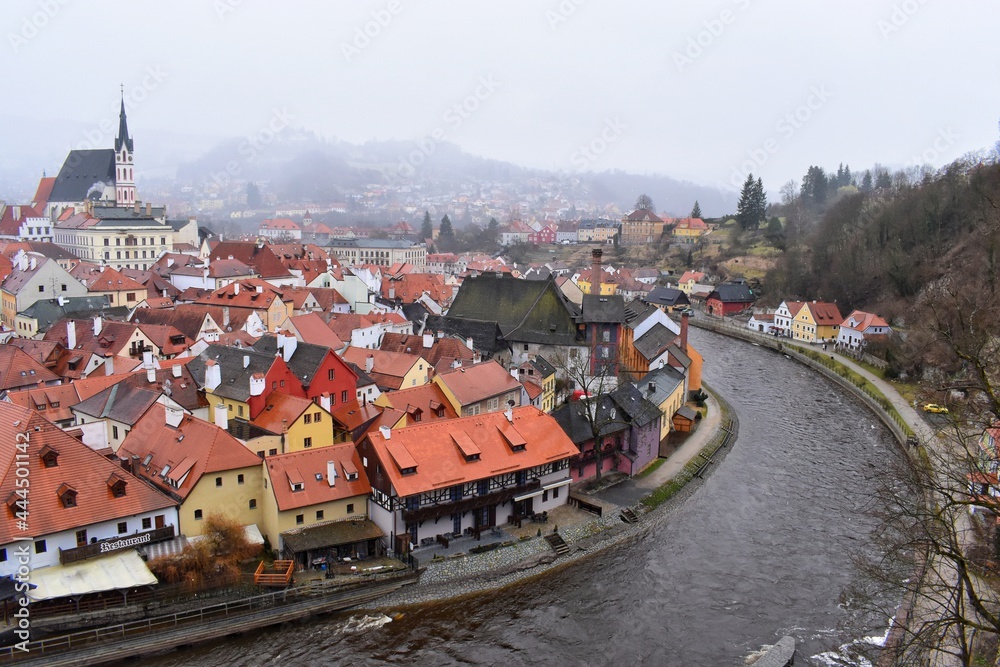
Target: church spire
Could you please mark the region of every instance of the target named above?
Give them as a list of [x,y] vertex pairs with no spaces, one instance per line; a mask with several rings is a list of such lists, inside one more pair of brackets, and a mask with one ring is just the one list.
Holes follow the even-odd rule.
[[130,154],[133,150],[133,141],[129,136],[128,132],[126,115],[124,103],[123,85],[122,91],[119,128],[115,143],[115,151],[120,152],[124,144]]

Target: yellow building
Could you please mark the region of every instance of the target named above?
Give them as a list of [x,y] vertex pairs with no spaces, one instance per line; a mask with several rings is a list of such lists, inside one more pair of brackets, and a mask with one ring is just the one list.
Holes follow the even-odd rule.
[[843,319],[835,303],[813,301],[804,303],[792,321],[792,339],[811,343],[836,341]]
[[[314,556],[352,557],[362,550],[369,555],[372,551],[366,544],[373,534],[381,535],[380,531],[373,530],[368,518],[368,499],[371,488],[354,444],[346,443],[317,450],[307,450],[266,458],[263,463],[264,502],[262,531],[272,546],[306,566],[310,566]],[[309,548],[299,548],[303,542]]]
[[[591,294],[593,285],[592,270],[584,270],[578,277],[576,283],[582,293],[587,294]],[[618,285],[611,280],[611,276],[602,272],[600,287],[600,295],[613,295],[617,293]]]
[[525,388],[530,404],[534,405],[546,413],[551,413],[555,406],[555,382],[556,368],[540,356],[535,356],[534,358],[521,364],[518,368],[518,379]]
[[649,372],[640,380],[637,386],[645,398],[656,405],[660,410],[663,416],[661,420],[660,437],[661,441],[669,435],[673,421],[673,417],[685,402],[685,377],[680,371],[669,366],[665,366]]
[[260,459],[235,438],[216,425],[155,404],[134,427],[121,445],[119,456],[131,462],[134,473],[179,502],[179,532],[189,537],[202,534],[205,518],[214,513],[235,520],[244,526],[261,524],[264,494],[263,477]]
[[334,423],[330,412],[322,406],[307,399],[272,391],[268,396],[263,408],[251,423],[258,431],[268,435],[281,435],[281,446],[280,450],[282,454],[314,448],[324,448],[333,444]]
[[693,243],[709,232],[709,228],[701,218],[681,218],[670,221],[674,224],[671,234],[679,241],[685,243]]

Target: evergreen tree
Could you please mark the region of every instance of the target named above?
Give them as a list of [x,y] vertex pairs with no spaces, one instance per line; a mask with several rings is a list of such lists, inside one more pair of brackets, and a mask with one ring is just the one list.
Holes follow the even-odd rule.
[[246,205],[248,209],[257,209],[261,208],[262,202],[259,187],[253,182],[247,182],[247,201]]
[[768,202],[762,183],[762,180],[759,176],[753,188],[753,222],[752,229],[758,228],[761,222],[765,219]]
[[450,240],[454,238],[454,231],[450,217],[446,214],[441,220],[439,236],[442,240]]
[[873,188],[873,179],[872,175],[871,170],[866,170],[864,174],[862,179],[860,188],[862,192],[871,192]]
[[484,246],[490,249],[494,248],[499,240],[499,222],[492,216],[483,232],[483,238]]
[[702,218],[702,212],[698,201],[696,200],[692,209],[690,216],[692,218]]
[[428,211],[425,212],[420,232],[420,239],[431,239],[433,236],[433,225]]
[[875,189],[880,190],[887,190],[892,188],[892,178],[890,172],[885,167],[876,166],[875,171]]
[[740,200],[736,205],[736,221],[739,225],[741,229],[752,229],[754,225],[754,192],[757,187],[757,183],[753,179],[753,174],[747,174],[747,180],[743,181],[743,187],[740,191]]
[[806,174],[803,178],[801,193],[803,200],[807,203],[812,205],[819,206],[825,203],[827,197],[829,185],[828,177],[823,169],[817,166],[810,166]]
[[635,205],[635,210],[646,210],[655,213],[655,205],[650,197],[645,194],[641,194],[637,199]]

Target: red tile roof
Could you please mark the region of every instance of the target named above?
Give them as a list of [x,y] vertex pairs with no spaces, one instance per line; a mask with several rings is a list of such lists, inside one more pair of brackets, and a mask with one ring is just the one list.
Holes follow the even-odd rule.
[[0,390],[36,387],[41,383],[54,382],[60,379],[58,375],[44,366],[18,347],[3,344],[0,348]]
[[[135,472],[158,488],[184,500],[204,474],[260,466],[260,459],[231,435],[214,424],[184,414],[177,428],[166,426],[166,410],[162,404],[154,404],[130,432],[119,449],[119,457],[138,457],[139,463]],[[169,466],[166,479],[163,475],[165,466]]]
[[[513,408],[511,423],[503,412],[499,412],[449,420],[440,420],[392,430],[388,439],[380,431],[372,431],[366,437],[378,456],[397,495],[403,497],[487,478],[501,473],[527,469],[578,455],[579,451],[553,418],[532,406]],[[480,451],[478,460],[467,460],[460,447],[469,441]],[[417,472],[404,475],[400,469],[414,466]],[[523,441],[524,449],[515,452],[512,445]]]
[[228,259],[236,259],[255,269],[258,275],[264,278],[288,278],[292,275],[275,254],[268,245],[262,243],[235,241],[223,241],[212,249],[209,258],[210,262]]
[[[19,434],[28,441],[28,477],[30,481],[29,530],[21,532],[10,518],[0,521],[0,544],[6,544],[20,537],[36,537],[171,507],[177,503],[143,483],[33,411],[10,403],[0,402],[0,468],[3,472],[0,497],[8,501],[15,493],[18,476],[14,472]],[[56,492],[64,483],[76,490],[76,506],[66,508]],[[115,498],[108,481],[115,474],[127,483],[125,496]],[[45,468],[39,454],[44,447],[57,453],[57,465]]]
[[[358,496],[365,496],[372,491],[359,455],[353,443],[349,442],[331,446],[268,457],[265,463],[279,511],[286,511]],[[334,484],[329,483],[330,462],[335,471]],[[291,480],[302,482],[301,490],[292,490]]]
[[50,195],[56,180],[56,177],[45,177],[40,179],[36,192],[33,198],[33,204],[40,210],[44,210],[49,200]]
[[334,350],[340,350],[345,344],[335,332],[330,328],[319,314],[315,313],[295,316],[288,319],[288,323],[293,327],[298,336],[303,342],[330,347]]
[[[380,388],[395,390],[400,388],[403,377],[416,365],[420,362],[429,365],[420,355],[390,352],[353,347],[348,347],[342,356],[344,361],[355,363],[370,376]],[[366,361],[369,356],[373,357],[374,363],[372,371],[367,371]]]
[[[388,403],[389,408],[408,414],[408,424],[416,422],[415,410],[419,408],[421,412],[419,421],[431,421],[441,419],[453,419],[459,416],[451,405],[440,386],[432,383],[422,386],[407,388],[383,394],[379,401]],[[437,417],[440,411],[441,416]]]
[[463,406],[474,404],[491,397],[520,389],[520,383],[496,361],[490,360],[485,362],[440,373],[437,377],[437,381],[443,383]]
[[471,365],[477,354],[464,343],[466,342],[450,337],[437,338],[430,334],[431,347],[425,347],[423,335],[411,335],[386,332],[383,336],[380,348],[385,351],[420,354],[439,372],[450,370],[454,361],[459,361],[466,365]]
[[318,411],[323,409],[310,400],[273,391],[269,394],[263,407],[256,418],[252,420],[252,424],[273,434],[281,434],[289,427],[305,412],[314,408]]
[[805,304],[816,322],[817,326],[838,326],[843,322],[843,318],[838,308],[835,303],[813,301],[809,303]]
[[849,316],[844,320],[842,326],[847,327],[849,321],[853,319],[858,325],[849,328],[862,332],[871,327],[881,327],[888,328],[889,324],[882,318],[874,314],[858,310],[851,312]]

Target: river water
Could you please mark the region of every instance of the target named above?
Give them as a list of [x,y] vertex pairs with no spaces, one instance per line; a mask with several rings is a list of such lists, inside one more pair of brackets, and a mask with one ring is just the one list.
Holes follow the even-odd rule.
[[900,454],[891,436],[867,410],[815,373],[776,353],[704,331],[691,330],[691,343],[705,356],[704,380],[734,406],[740,421],[739,440],[702,486],[666,518],[641,536],[590,559],[499,592],[411,609],[391,623],[386,617],[334,616],[143,660],[143,664],[170,667],[265,665],[659,665],[683,667],[741,666],[748,655],[788,633],[799,641],[797,665],[839,665],[840,648],[866,634],[883,635],[885,627],[843,630],[859,621],[840,605],[845,589],[859,577],[848,554],[864,546],[874,524],[864,511],[870,502],[873,478]]

